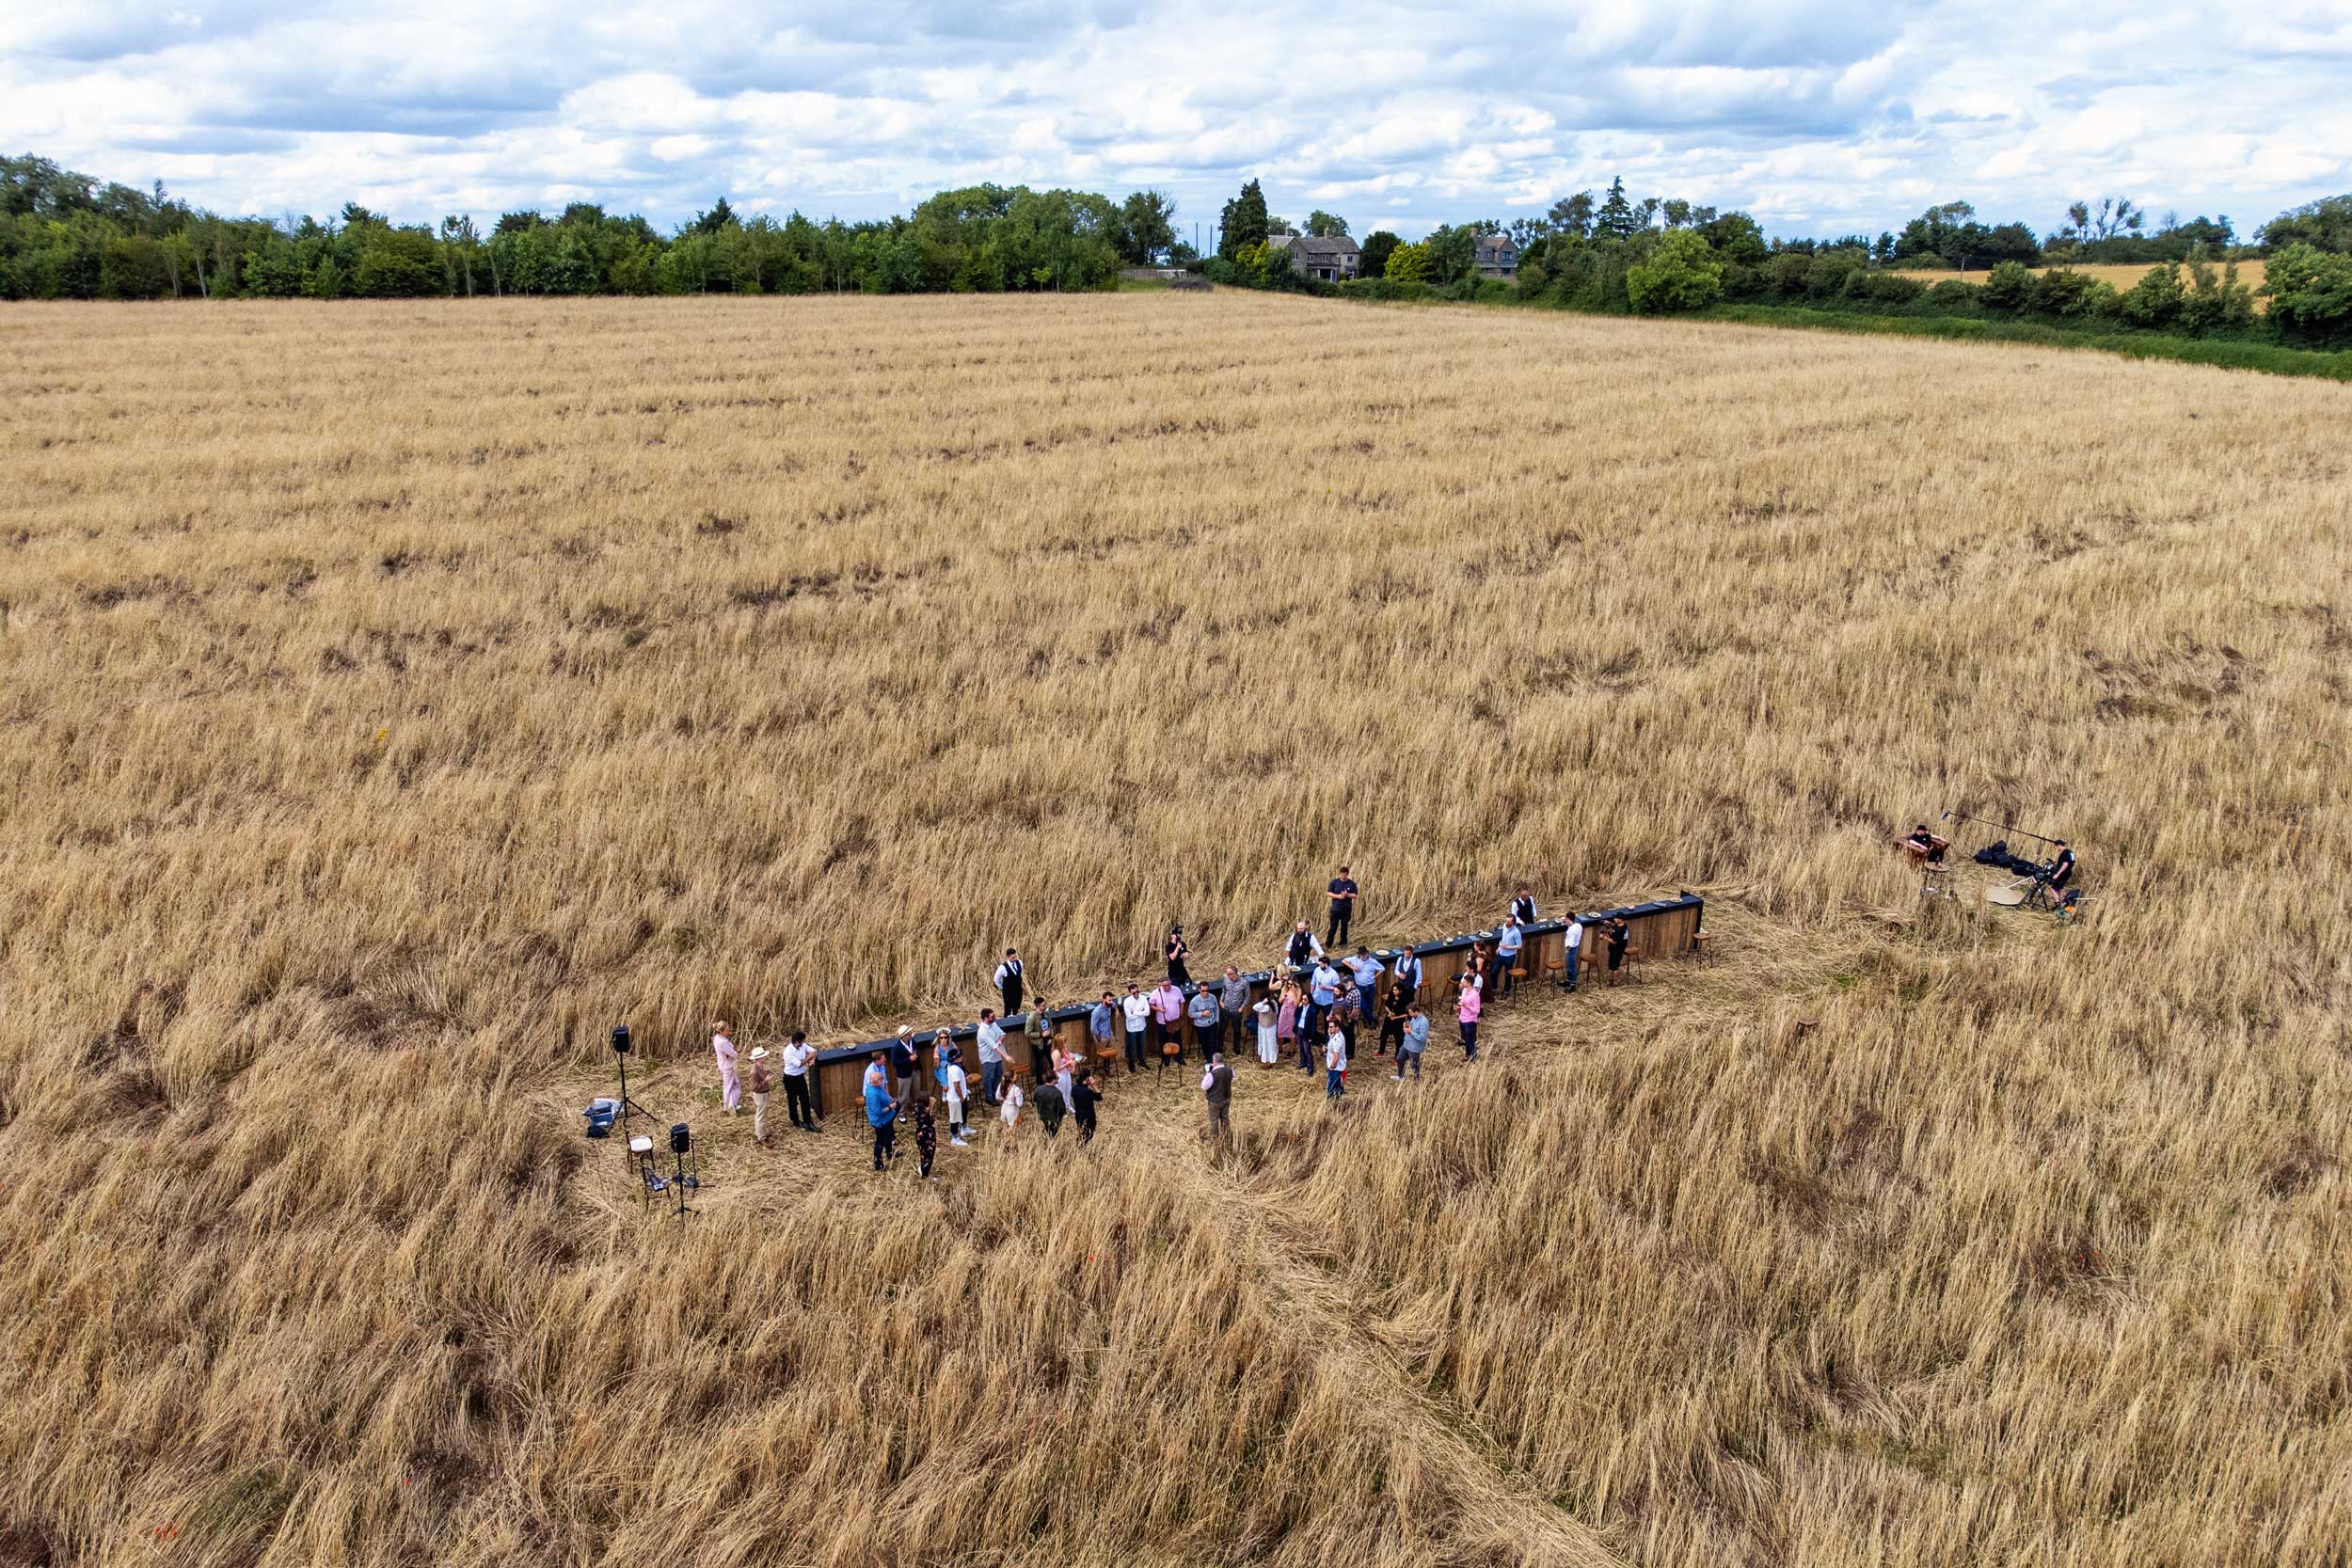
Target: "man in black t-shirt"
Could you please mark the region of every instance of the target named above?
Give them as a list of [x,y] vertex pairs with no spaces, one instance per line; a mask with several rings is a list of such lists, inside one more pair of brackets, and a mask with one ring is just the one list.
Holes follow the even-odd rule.
[[1623,966],[1629,938],[1629,925],[1621,915],[1603,923],[1602,931],[1605,942],[1608,985],[1615,986],[1623,979]]
[[1918,823],[1911,833],[1896,841],[1898,847],[1924,865],[1938,866],[1944,864],[1948,840],[1933,832],[1926,823]]
[[2077,859],[2063,838],[2052,841],[2058,852],[2048,878],[2048,884],[2054,892],[2063,889],[2071,879],[2075,868]]
[[1329,927],[1326,941],[1335,945],[1347,940],[1359,889],[1346,865],[1342,865],[1337,878],[1331,880],[1327,889],[1330,909]]

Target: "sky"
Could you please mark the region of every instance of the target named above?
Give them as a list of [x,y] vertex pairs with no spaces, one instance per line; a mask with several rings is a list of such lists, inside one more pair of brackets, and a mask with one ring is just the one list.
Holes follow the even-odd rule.
[[1278,215],[1336,212],[1359,236],[1384,227],[1410,238],[1443,221],[1539,214],[1557,198],[1624,176],[1629,191],[1752,212],[1774,234],[1876,232],[1947,199],[2047,230],[2072,199],[2128,196],[2155,216],[2228,213],[2244,235],[2286,206],[2352,189],[2352,0],[2191,5],[1887,0],[1343,4],[1031,0],[931,5],[895,0],[28,0],[0,8],[0,146],[241,214],[329,214],[349,198],[408,222],[591,200],[672,226],[725,195],[739,211],[866,217],[905,211],[935,189],[980,182],[1169,192],[1186,237],[1253,175]]

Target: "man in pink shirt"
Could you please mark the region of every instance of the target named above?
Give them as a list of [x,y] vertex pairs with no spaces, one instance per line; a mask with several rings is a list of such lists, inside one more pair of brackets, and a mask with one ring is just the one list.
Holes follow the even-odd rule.
[[1457,1009],[1460,1037],[1466,1061],[1474,1060],[1477,1053],[1477,1031],[1483,1005],[1483,992],[1479,986],[1465,984],[1461,989]]
[[1148,994],[1158,1029],[1160,1045],[1160,1059],[1163,1069],[1171,1061],[1181,1065],[1183,1056],[1184,998],[1182,989],[1172,981],[1164,980]]

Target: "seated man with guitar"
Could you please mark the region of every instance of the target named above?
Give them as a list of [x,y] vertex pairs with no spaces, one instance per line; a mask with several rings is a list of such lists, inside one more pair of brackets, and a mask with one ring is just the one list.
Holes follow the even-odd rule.
[[1921,864],[1932,866],[1943,864],[1949,846],[1949,840],[1933,832],[1926,823],[1918,823],[1910,834],[1894,840],[1896,846]]

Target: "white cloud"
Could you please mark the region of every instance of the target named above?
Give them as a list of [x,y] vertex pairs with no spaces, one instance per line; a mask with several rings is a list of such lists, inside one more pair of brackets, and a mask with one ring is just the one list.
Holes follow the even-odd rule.
[[2258,17],[2088,0],[2033,18],[1995,0],[1507,0],[1486,6],[1373,0],[1337,13],[1223,0],[1163,8],[1113,0],[936,0],[879,8],[842,0],[415,0],[389,13],[373,0],[205,0],[202,12],[113,0],[0,8],[0,142],[134,184],[159,177],[188,198],[235,212],[327,211],[348,198],[415,219],[587,198],[675,223],[727,191],[742,205],[857,216],[901,209],[930,190],[981,179],[1172,191],[1184,220],[1210,219],[1245,177],[1262,177],[1275,211],[1300,214],[1315,204],[1411,231],[1446,219],[1530,212],[1622,172],[1629,189],[1753,210],[1773,229],[1813,233],[1892,226],[1931,201],[1964,198],[1988,214],[2049,225],[2072,198],[2125,193],[2157,210],[2230,212],[2245,229],[2290,203],[2352,186],[2351,2],[2318,0]]

